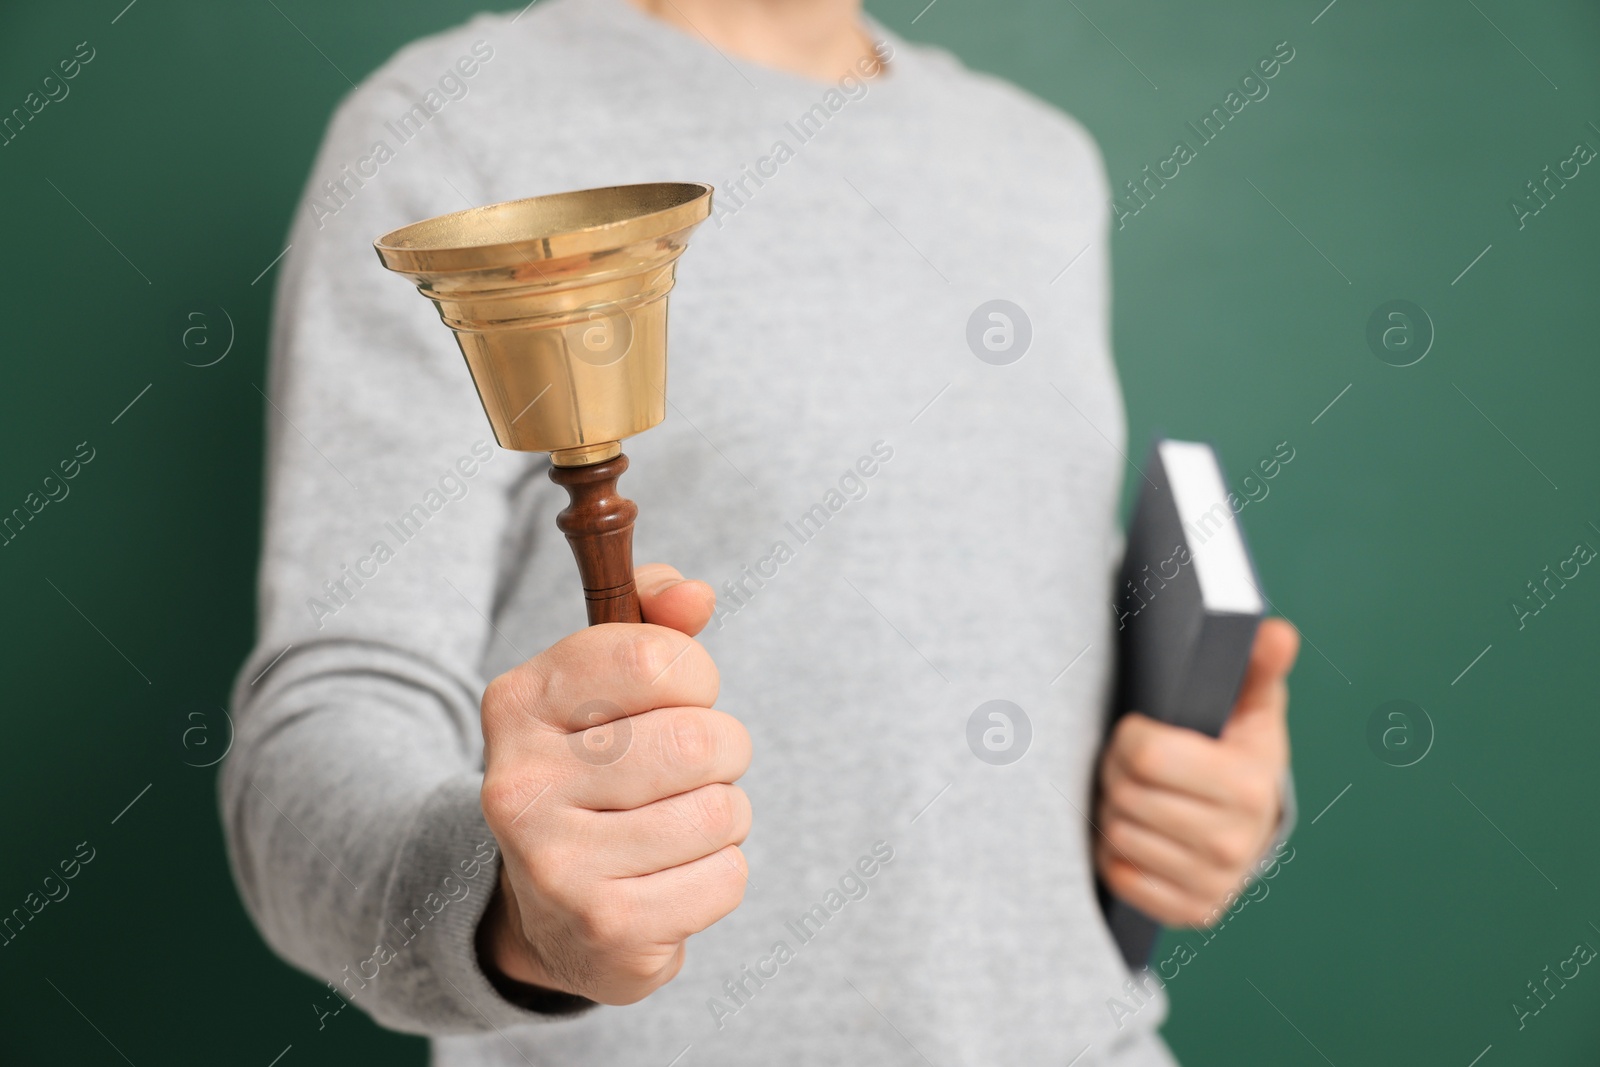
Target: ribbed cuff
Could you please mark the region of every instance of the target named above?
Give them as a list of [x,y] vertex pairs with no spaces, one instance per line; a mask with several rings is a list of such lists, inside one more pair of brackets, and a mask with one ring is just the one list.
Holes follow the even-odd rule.
[[358,965],[346,996],[385,1026],[409,1032],[432,1034],[473,1033],[571,1015],[593,1005],[583,998],[525,986],[500,976],[492,980],[482,967],[477,948],[477,931],[500,880],[499,848],[483,817],[480,800],[481,774],[463,774],[440,785],[425,800],[396,859],[384,900],[381,940],[372,957]]

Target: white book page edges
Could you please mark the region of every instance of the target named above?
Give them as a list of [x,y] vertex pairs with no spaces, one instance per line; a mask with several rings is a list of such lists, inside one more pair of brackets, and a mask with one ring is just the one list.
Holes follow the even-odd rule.
[[1158,447],[1181,523],[1185,529],[1204,604],[1208,610],[1221,613],[1262,614],[1263,600],[1254,580],[1254,576],[1214,451],[1208,445],[1194,442],[1166,440]]

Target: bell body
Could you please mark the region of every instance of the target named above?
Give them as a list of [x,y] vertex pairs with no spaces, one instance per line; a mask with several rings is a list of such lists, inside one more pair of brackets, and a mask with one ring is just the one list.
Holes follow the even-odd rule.
[[696,183],[657,183],[573,192],[509,202],[443,216],[397,230],[375,242],[383,265],[408,276],[434,304],[458,341],[499,445],[513,450],[550,452],[556,465],[571,466],[603,461],[618,453],[620,440],[658,424],[665,416],[667,309],[677,262],[693,229],[710,214],[711,187]]

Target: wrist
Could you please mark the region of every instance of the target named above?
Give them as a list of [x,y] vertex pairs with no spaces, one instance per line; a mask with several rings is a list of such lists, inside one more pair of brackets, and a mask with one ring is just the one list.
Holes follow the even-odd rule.
[[534,986],[553,993],[565,993],[538,962],[537,957],[523,931],[515,897],[502,865],[495,890],[479,924],[476,943],[480,966],[493,982],[507,981],[523,985]]
[[503,867],[497,886],[478,928],[476,942],[479,965],[490,985],[507,1001],[526,1010],[548,1015],[573,1015],[595,1006],[593,1001],[560,988],[544,968],[523,932],[516,901]]

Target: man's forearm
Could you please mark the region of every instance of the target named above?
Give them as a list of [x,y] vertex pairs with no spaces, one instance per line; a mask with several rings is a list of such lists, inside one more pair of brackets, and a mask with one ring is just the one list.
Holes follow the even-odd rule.
[[483,821],[473,740],[455,728],[463,709],[446,707],[457,685],[439,679],[414,659],[385,649],[311,644],[288,653],[238,707],[239,735],[221,781],[226,830],[236,875],[251,915],[277,952],[334,988],[387,1027],[421,1033],[465,1032],[525,1019],[524,1009],[501,999],[479,969],[474,939],[499,875],[498,847]]

